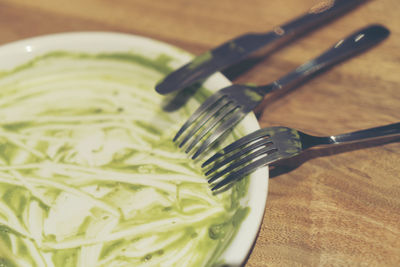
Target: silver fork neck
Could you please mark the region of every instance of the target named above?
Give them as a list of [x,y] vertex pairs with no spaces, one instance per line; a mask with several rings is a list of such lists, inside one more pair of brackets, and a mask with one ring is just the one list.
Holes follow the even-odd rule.
[[319,136],[314,136],[302,133],[303,132],[299,132],[299,135],[302,142],[302,147],[303,149],[307,149],[316,146],[321,146],[334,144],[336,142],[329,136],[323,136],[325,137]]

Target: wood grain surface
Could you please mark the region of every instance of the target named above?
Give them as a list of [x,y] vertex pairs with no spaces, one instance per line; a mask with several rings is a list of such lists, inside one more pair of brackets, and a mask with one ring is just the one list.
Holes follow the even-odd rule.
[[[264,219],[258,238],[245,266],[400,266],[400,137],[387,140],[325,149],[312,150],[271,170],[269,193]],[[341,38],[370,23],[380,23],[392,30],[389,38],[373,49],[333,68],[303,85],[289,92],[268,97],[262,107],[257,112],[261,126],[278,125],[289,126],[315,134],[331,135],[400,121],[400,0],[371,0],[342,17],[261,58],[256,64],[239,65],[225,72],[234,82],[249,82],[261,84],[271,82],[324,50]],[[141,35],[170,43],[193,53],[198,54],[240,34],[251,31],[264,32],[308,10],[318,0],[111,0],[0,0],[0,44],[38,35],[70,31],[116,31]]]

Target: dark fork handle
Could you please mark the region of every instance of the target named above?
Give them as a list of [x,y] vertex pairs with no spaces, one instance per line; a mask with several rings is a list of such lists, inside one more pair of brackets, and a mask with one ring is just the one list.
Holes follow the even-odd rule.
[[349,57],[358,54],[375,45],[387,37],[390,33],[388,29],[380,25],[370,25],[360,30],[341,40],[324,53],[316,58],[305,63],[280,79],[274,82],[273,86],[266,86],[260,87],[267,93],[276,90],[289,88],[307,79],[316,74],[316,73],[344,60]]

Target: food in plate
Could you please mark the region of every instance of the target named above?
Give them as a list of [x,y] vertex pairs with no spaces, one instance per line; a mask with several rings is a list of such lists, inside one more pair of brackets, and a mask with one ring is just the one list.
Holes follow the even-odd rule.
[[[230,243],[250,209],[240,203],[248,188],[248,180],[244,179],[224,193],[212,194],[200,167],[175,146],[171,139],[180,125],[209,93],[205,90],[198,90],[183,107],[170,111],[165,111],[165,99],[154,91],[154,84],[172,69],[168,65],[169,57],[163,54],[152,60],[133,52],[93,53],[59,51],[45,54],[12,69],[0,71],[0,266],[153,266],[210,266],[221,261],[221,255]],[[236,139],[234,132],[229,139]]]

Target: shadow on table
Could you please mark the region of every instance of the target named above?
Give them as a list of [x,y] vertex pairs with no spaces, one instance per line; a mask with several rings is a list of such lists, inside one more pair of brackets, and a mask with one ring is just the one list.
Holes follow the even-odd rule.
[[350,144],[344,144],[323,148],[317,148],[308,150],[299,155],[286,160],[282,160],[274,165],[270,166],[270,173],[269,177],[272,179],[284,174],[288,173],[296,169],[301,166],[305,162],[314,158],[320,157],[324,157],[347,152],[369,148],[381,146],[387,144],[396,142],[400,142],[400,137],[389,137],[377,140],[371,140],[363,142]]

